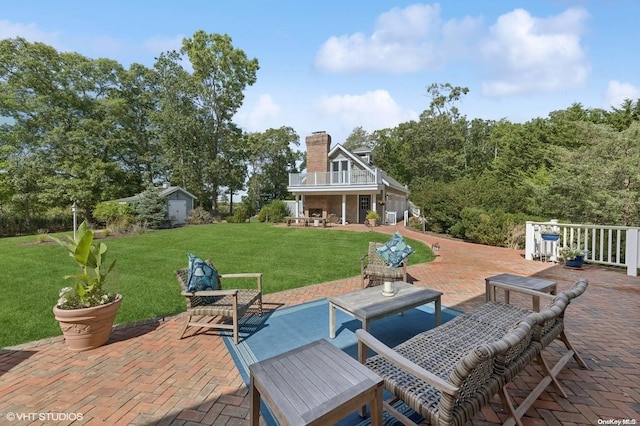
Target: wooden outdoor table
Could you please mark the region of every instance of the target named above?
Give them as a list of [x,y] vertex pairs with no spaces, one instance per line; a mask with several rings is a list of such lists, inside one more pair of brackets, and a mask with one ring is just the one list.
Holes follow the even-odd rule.
[[[555,295],[557,291],[557,283],[552,281],[545,280],[537,278],[519,276],[506,273],[486,278],[485,280],[486,288],[486,301],[496,300],[496,288],[500,288],[504,289],[505,303],[508,304],[510,300],[510,292],[513,291],[522,293],[526,293],[526,290],[532,290],[545,293],[549,293]],[[539,296],[532,295],[533,303],[533,310],[539,313],[540,307],[540,300]]]
[[[396,313],[400,313],[409,309],[429,303],[434,302],[435,306],[434,313],[436,326],[441,324],[441,292],[403,282],[398,281],[393,283],[396,295],[390,297],[382,295],[382,286],[370,287],[341,295],[329,298],[329,319],[330,337],[335,339],[335,309],[337,308],[362,321],[363,329],[369,332],[370,322]],[[366,357],[366,351],[359,351],[361,357]],[[364,358],[359,360],[364,364]]]
[[249,366],[251,395],[250,406],[251,426],[259,425],[260,399],[263,399],[281,425],[319,425],[334,424],[352,412],[370,403],[371,425],[376,426],[382,424],[382,398],[383,380],[369,369],[327,341],[322,339]]

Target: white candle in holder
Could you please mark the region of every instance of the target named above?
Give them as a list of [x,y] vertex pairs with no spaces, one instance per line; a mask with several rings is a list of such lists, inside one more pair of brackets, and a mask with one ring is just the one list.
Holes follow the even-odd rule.
[[389,281],[385,281],[383,285],[383,291],[386,293],[392,293],[393,291],[393,283]]

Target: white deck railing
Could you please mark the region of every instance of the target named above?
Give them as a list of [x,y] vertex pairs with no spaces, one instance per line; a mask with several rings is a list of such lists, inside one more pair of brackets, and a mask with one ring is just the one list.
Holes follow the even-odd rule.
[[335,186],[373,184],[380,183],[381,179],[377,169],[372,172],[363,170],[353,170],[350,172],[323,172],[301,173],[293,173],[289,174],[289,186]]
[[[525,260],[531,260],[535,259],[557,261],[559,248],[572,246],[588,251],[585,262],[622,267],[626,267],[628,276],[638,276],[638,268],[640,264],[640,228],[636,227],[610,226],[598,225],[567,224],[552,222],[526,222]],[[549,241],[543,240],[540,234],[540,228],[545,225],[553,226],[560,232],[560,238],[556,241]]]

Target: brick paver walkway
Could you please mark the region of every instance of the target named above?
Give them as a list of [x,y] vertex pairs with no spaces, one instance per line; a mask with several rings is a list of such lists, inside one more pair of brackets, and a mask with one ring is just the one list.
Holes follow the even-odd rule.
[[[0,350],[0,425],[35,424],[248,425],[248,392],[221,338],[214,334],[203,334],[176,341],[181,318],[173,317],[148,323],[117,327],[107,345],[89,352],[75,353],[68,351],[60,338]],[[408,267],[415,284],[443,291],[443,305],[463,310],[471,309],[484,301],[484,278],[499,273],[532,275],[557,281],[560,291],[567,288],[583,275],[591,283],[586,292],[571,304],[567,313],[567,331],[570,339],[592,370],[581,370],[572,359],[559,376],[569,398],[563,399],[550,386],[522,419],[525,425],[615,424],[607,422],[613,419],[628,419],[632,425],[640,421],[640,278],[626,276],[624,271],[589,265],[580,271],[569,270],[561,266],[524,260],[520,251],[476,245],[422,234],[401,227],[381,226],[375,230],[390,233],[400,230],[405,236],[429,243],[439,242],[440,248],[435,262]],[[265,308],[269,309],[343,293],[359,288],[359,276],[348,279],[265,296]],[[532,364],[510,385],[511,393],[519,403],[541,378],[539,369]],[[498,424],[506,418],[496,397],[474,420],[473,424]],[[350,225],[332,228],[365,231],[364,227]],[[550,358],[559,356],[554,342],[548,349]],[[15,414],[28,417],[20,422],[11,417]],[[517,303],[531,302],[515,298]]]

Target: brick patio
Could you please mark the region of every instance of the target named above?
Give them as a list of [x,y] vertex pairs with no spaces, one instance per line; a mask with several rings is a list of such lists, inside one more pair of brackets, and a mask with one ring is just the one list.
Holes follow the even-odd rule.
[[[248,392],[221,338],[213,332],[176,340],[181,321],[178,316],[139,324],[117,327],[107,345],[89,352],[73,353],[67,350],[61,337],[0,350],[0,424],[71,424],[72,420],[56,421],[56,417],[79,415],[83,419],[73,424],[247,425],[249,410]],[[588,265],[581,271],[570,270],[558,265],[524,260],[520,251],[471,244],[418,233],[401,227],[381,226],[377,231],[391,233],[400,230],[405,236],[429,243],[439,242],[441,248],[434,262],[409,267],[408,271],[416,284],[443,291],[442,304],[465,311],[484,302],[484,278],[499,273],[510,273],[535,276],[556,281],[560,291],[569,287],[582,275],[591,283],[586,292],[572,303],[567,312],[567,335],[592,370],[581,370],[572,359],[559,376],[569,398],[563,399],[550,386],[523,418],[524,425],[612,424],[604,422],[611,419],[631,419],[640,423],[640,278],[626,276],[624,271]],[[270,309],[343,293],[359,288],[359,276],[265,296],[265,308]],[[540,379],[540,370],[530,365],[509,387],[517,402],[521,401]],[[498,424],[506,418],[496,397],[474,420],[473,424]],[[350,225],[315,232],[331,232],[336,229],[368,231],[365,227]],[[10,421],[12,412],[30,416],[32,420]],[[550,360],[559,356],[555,342],[547,349]],[[530,300],[514,298],[516,303],[530,304]],[[40,416],[49,416],[49,420],[40,421]]]

